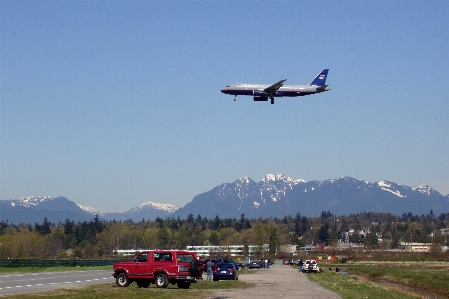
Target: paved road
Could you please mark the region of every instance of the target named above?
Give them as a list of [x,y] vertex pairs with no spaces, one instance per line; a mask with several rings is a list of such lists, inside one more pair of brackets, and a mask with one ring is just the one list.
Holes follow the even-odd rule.
[[12,274],[0,275],[0,296],[15,294],[38,292],[46,291],[58,288],[77,287],[85,285],[113,282],[115,281],[112,275],[112,270],[90,270],[86,271],[49,272],[37,273]]
[[342,299],[339,295],[322,287],[318,284],[308,280],[307,275],[319,275],[321,274],[307,273],[309,274],[300,273],[297,268],[292,268],[291,266],[275,264],[271,269],[267,269],[253,270],[258,273],[239,276],[239,280],[256,284],[255,288],[218,290],[212,291],[208,299],[251,299],[253,298],[262,299],[283,298],[281,299],[300,298],[311,298]]
[[[318,284],[308,280],[306,275],[320,275],[311,273],[307,274],[300,273],[297,269],[286,265],[273,265],[271,269],[250,270],[255,274],[240,275],[239,279],[246,282],[253,283],[254,287],[238,289],[210,290],[210,294],[204,297],[208,299],[265,299],[280,298],[284,299],[297,298],[307,298],[342,299],[339,295],[334,292],[325,289]],[[59,288],[70,288],[102,283],[115,283],[111,270],[91,270],[87,271],[77,271],[16,274],[0,275],[0,296],[15,294],[41,292]]]

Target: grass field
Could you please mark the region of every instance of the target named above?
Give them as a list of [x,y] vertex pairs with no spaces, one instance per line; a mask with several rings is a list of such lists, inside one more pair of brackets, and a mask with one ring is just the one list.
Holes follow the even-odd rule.
[[[323,269],[325,271],[317,275],[308,275],[309,279],[317,282],[326,288],[333,290],[340,294],[344,299],[359,298],[378,298],[382,299],[389,298],[449,298],[449,264],[445,263],[404,263],[380,262],[374,263],[360,263],[332,265],[333,271],[329,271],[325,266]],[[339,268],[340,272],[335,272],[335,267]]]
[[117,287],[115,283],[102,284],[84,287],[61,289],[33,294],[24,294],[9,296],[6,298],[19,299],[32,299],[41,298],[62,299],[68,298],[87,299],[98,298],[131,299],[144,299],[153,298],[164,299],[181,298],[185,299],[202,298],[206,297],[208,290],[215,289],[248,288],[253,285],[239,281],[224,281],[214,282],[202,281],[191,285],[190,289],[180,289],[175,285],[169,285],[167,289],[158,289],[153,284],[148,288],[138,288],[134,282],[130,286],[126,288]]

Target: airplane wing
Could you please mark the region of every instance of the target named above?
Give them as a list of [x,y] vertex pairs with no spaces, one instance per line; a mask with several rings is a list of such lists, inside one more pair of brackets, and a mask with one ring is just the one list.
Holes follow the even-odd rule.
[[276,93],[277,90],[283,86],[283,83],[288,79],[283,79],[285,80],[280,80],[280,81],[264,89],[265,92],[269,94],[273,94]]

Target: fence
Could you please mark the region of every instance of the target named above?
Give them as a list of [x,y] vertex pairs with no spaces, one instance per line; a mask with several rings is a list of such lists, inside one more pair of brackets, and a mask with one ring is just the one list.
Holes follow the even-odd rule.
[[117,261],[113,260],[95,260],[73,259],[52,259],[54,260],[46,259],[0,259],[0,268],[9,268],[32,267],[40,268],[55,267],[88,267],[114,265],[112,264]]

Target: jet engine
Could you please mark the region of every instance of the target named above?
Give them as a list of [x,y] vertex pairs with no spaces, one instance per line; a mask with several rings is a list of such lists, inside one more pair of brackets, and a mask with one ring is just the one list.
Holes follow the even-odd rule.
[[253,93],[254,97],[254,101],[268,101],[268,94],[267,96],[266,92],[258,90],[254,90]]

